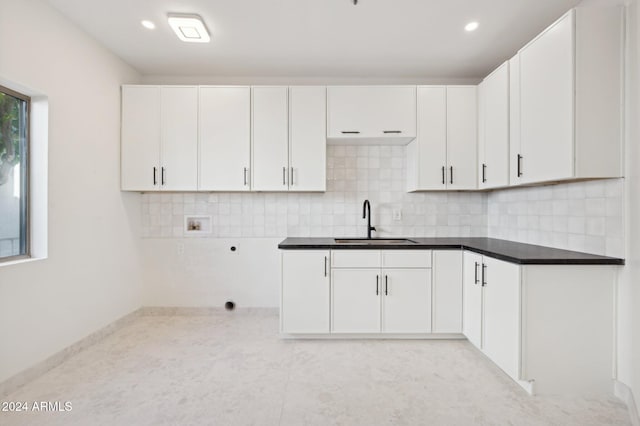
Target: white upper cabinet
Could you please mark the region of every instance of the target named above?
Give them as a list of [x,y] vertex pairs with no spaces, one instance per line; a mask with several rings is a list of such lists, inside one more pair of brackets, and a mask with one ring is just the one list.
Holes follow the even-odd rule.
[[477,184],[476,174],[477,166],[477,86],[449,86],[447,90],[447,157],[448,169],[447,188],[456,190],[477,189]]
[[150,190],[197,191],[197,156],[198,150],[197,133],[198,87],[184,86],[159,87],[151,86],[123,86],[122,147],[122,190]]
[[327,138],[330,143],[394,144],[405,144],[416,137],[416,86],[334,86],[327,89],[328,105],[328,121]]
[[424,86],[418,88],[417,96],[418,116],[418,137],[407,146],[407,191],[428,190],[468,190],[477,188],[476,176],[477,164],[477,86]]
[[127,191],[147,191],[159,189],[160,153],[160,88],[153,86],[122,86],[121,168],[121,189]]
[[250,87],[200,87],[199,106],[199,180],[198,189],[210,191],[246,191],[250,189],[251,126],[251,100]]
[[252,87],[252,145],[253,149],[252,156],[252,189],[258,191],[288,191],[289,174],[288,147],[288,87]]
[[622,88],[623,41],[622,7],[595,7],[585,6],[571,10],[523,48],[510,63],[518,63],[510,72],[518,80],[517,93],[512,93],[511,103],[518,102],[511,118],[519,134],[511,147],[520,149],[509,153],[516,168],[511,185],[572,179],[622,176],[621,158]]
[[478,168],[478,186],[483,189],[509,186],[509,63],[505,62],[485,79],[478,87],[478,155],[479,159]]
[[291,86],[289,92],[289,191],[326,191],[326,86]]

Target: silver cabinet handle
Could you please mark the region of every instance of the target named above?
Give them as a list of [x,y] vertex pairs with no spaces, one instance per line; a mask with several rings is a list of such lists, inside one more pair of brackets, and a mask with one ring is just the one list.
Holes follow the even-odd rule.
[[155,167],[153,167],[153,185],[156,186],[157,184],[157,168]]
[[443,166],[442,169],[442,184],[445,185],[445,166]]
[[289,183],[290,181],[290,186],[293,186],[294,184],[294,169],[292,166],[290,169],[290,178]]
[[479,283],[478,274],[478,269],[479,263],[477,262],[475,262],[474,273],[475,271],[474,284],[478,284]]
[[388,295],[388,277],[389,276],[385,275],[385,295]]
[[386,134],[399,134],[403,132],[399,130],[398,130],[384,130],[383,133]]
[[453,166],[450,166],[450,184],[453,184]]
[[283,167],[282,170],[282,182],[283,186],[286,186],[286,167]]
[[379,275],[376,275],[376,295],[379,295]]
[[360,134],[360,131],[341,131],[342,134]]
[[244,186],[247,186],[247,169],[245,166],[243,174],[244,176]]
[[162,167],[161,170],[161,185],[165,186],[165,167]]

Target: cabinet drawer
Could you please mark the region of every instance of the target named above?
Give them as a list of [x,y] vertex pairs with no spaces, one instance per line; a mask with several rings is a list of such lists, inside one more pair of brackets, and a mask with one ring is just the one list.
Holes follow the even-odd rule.
[[380,250],[333,250],[331,255],[332,260],[331,264],[333,268],[379,268],[381,265],[380,254]]
[[382,267],[389,268],[430,268],[432,260],[432,250],[382,250]]

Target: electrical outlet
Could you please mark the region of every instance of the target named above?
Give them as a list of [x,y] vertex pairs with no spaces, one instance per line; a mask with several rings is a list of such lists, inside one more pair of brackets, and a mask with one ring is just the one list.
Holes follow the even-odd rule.
[[184,243],[181,242],[177,244],[177,254],[180,256],[184,255],[185,250],[185,246]]
[[400,209],[394,209],[393,212],[393,220],[397,221],[401,221],[402,219],[402,210]]

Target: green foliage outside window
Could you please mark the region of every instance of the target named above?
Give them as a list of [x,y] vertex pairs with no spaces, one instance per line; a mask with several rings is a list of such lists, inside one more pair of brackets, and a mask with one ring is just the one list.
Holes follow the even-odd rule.
[[23,127],[20,121],[22,116],[21,112],[24,107],[24,101],[9,95],[0,92],[0,186],[6,183],[15,165],[20,163],[21,157],[20,147],[22,138],[21,131]]

